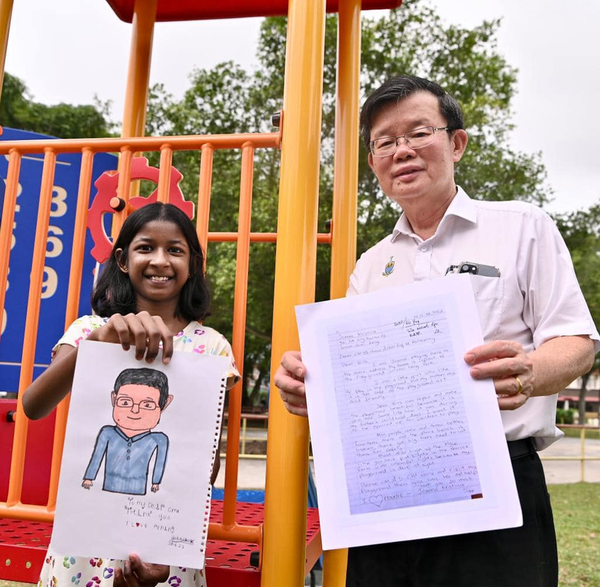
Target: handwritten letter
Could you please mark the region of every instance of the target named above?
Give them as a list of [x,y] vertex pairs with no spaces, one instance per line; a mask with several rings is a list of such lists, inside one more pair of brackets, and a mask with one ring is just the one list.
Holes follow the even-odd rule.
[[481,489],[452,347],[446,313],[443,309],[429,305],[402,313],[394,320],[366,328],[330,329],[328,333],[342,439],[350,508],[353,514],[481,497]]
[[482,343],[476,308],[468,276],[457,276],[328,302],[296,307],[303,359],[308,369],[306,388],[324,547],[328,549],[516,526],[521,524],[520,509],[494,390],[491,381],[473,381],[463,360],[464,352]]

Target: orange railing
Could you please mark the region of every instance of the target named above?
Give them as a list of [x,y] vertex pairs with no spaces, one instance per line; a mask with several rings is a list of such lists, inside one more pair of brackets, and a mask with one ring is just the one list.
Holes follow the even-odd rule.
[[[95,153],[115,152],[120,154],[118,196],[127,203],[129,198],[133,152],[160,152],[160,169],[158,185],[158,200],[168,202],[173,151],[196,150],[201,152],[196,227],[201,243],[205,249],[208,242],[237,242],[237,249],[232,344],[234,355],[241,359],[244,353],[249,252],[251,242],[275,242],[277,237],[275,233],[251,233],[253,171],[255,150],[261,148],[279,148],[281,137],[279,133],[217,135],[77,140],[0,142],[0,155],[8,155],[9,163],[0,235],[0,316],[3,310],[10,256],[10,242],[14,220],[21,159],[27,154],[44,153],[44,160],[25,329],[19,390],[24,391],[32,381],[48,230],[51,216],[53,179],[57,156],[64,153],[82,153],[81,166],[67,302],[66,327],[77,317],[84,257],[84,246],[94,158]],[[0,503],[0,517],[45,521],[53,520],[68,407],[68,397],[58,406],[54,439],[49,496],[46,506],[21,503],[28,422],[22,411],[21,399],[18,404],[7,502]],[[223,522],[210,524],[209,535],[212,539],[262,543],[262,527],[236,524],[236,498],[241,409],[241,383],[231,390],[228,419],[228,444],[226,458]],[[225,232],[209,232],[209,215],[214,151],[219,149],[240,149],[242,159],[240,183],[240,201],[237,233]],[[127,208],[115,214],[115,223],[120,226],[127,213]],[[330,234],[320,234],[319,242],[330,242]]]

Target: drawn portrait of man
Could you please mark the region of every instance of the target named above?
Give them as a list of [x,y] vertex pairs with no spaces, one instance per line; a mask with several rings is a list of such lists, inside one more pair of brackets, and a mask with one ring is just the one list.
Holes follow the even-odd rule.
[[102,427],[97,437],[92,455],[84,475],[82,487],[89,490],[92,486],[104,459],[103,491],[135,495],[145,495],[147,491],[147,483],[151,460],[155,454],[151,488],[151,492],[157,492],[164,474],[170,441],[165,433],[152,431],[160,421],[162,414],[173,400],[173,396],[169,395],[168,380],[165,374],[157,370],[149,368],[130,368],[122,371],[117,377],[111,396],[113,411],[112,415],[115,424]]

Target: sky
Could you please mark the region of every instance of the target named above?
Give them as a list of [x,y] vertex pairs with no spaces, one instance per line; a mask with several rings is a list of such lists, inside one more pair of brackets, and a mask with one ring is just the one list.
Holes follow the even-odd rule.
[[[469,27],[477,26],[483,19],[502,18],[497,47],[510,64],[518,69],[518,93],[514,101],[514,122],[517,127],[510,138],[514,149],[528,153],[540,152],[548,173],[548,181],[554,190],[554,201],[546,208],[553,212],[564,212],[588,207],[600,201],[600,120],[595,110],[600,104],[600,2],[595,0],[483,0],[429,0],[446,22]],[[63,102],[75,104],[91,103],[96,94],[101,101],[112,100],[112,119],[121,119],[127,71],[131,25],[121,22],[103,0],[15,0],[7,54],[6,71],[23,79],[35,100],[48,104]],[[219,62],[231,59],[252,71],[261,19],[250,19],[156,24],[150,84],[162,82],[170,93],[181,97],[187,86],[187,77],[194,67],[210,68]]]

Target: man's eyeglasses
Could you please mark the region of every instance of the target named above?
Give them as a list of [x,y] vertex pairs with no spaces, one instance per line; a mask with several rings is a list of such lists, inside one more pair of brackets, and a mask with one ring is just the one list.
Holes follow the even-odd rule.
[[434,139],[435,132],[440,131],[449,131],[450,127],[441,127],[423,126],[415,129],[403,135],[395,137],[391,136],[381,137],[371,141],[369,146],[372,156],[377,157],[384,157],[392,155],[396,152],[400,140],[404,139],[407,145],[412,149],[417,149],[422,148],[432,143]]
[[125,396],[121,396],[116,399],[116,406],[120,408],[125,408],[132,409],[137,404],[140,410],[147,410],[152,411],[157,409],[158,405],[152,400],[143,400],[139,402],[135,402],[130,398]]

